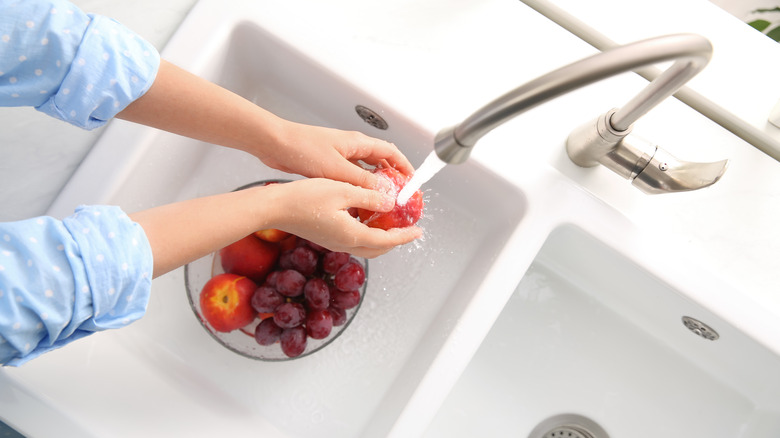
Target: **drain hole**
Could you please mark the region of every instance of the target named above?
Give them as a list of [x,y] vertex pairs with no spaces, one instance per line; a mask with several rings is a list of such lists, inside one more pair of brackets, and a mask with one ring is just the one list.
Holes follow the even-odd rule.
[[586,430],[573,426],[562,426],[554,429],[543,435],[543,438],[596,438]]
[[531,433],[528,438],[610,438],[605,430],[592,420],[586,417],[575,414],[561,414],[549,418],[541,422]]
[[705,339],[713,341],[719,339],[719,334],[713,329],[704,323],[694,318],[687,316],[683,316],[682,319],[683,324],[692,332],[697,335]]
[[385,130],[389,127],[386,121],[374,111],[362,105],[358,105],[354,108],[357,113],[365,122],[374,127],[381,130]]

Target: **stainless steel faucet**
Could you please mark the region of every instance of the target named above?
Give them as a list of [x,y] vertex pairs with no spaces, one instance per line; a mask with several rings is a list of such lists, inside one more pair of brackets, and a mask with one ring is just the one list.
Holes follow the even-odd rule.
[[655,63],[675,60],[672,65],[621,108],[611,110],[593,121],[574,130],[567,139],[567,152],[574,163],[584,167],[591,167],[602,164],[629,180],[642,191],[650,194],[693,190],[709,186],[718,181],[725,171],[728,159],[712,163],[697,163],[680,161],[662,149],[629,135],[634,122],[662,101],[673,94],[707,65],[712,53],[712,46],[708,40],[698,35],[688,34],[677,34],[648,39],[610,49],[560,68],[524,84],[489,103],[455,126],[442,130],[436,137],[434,148],[440,159],[451,164],[464,163],[479,139],[493,129],[533,107],[573,90],[617,74]]

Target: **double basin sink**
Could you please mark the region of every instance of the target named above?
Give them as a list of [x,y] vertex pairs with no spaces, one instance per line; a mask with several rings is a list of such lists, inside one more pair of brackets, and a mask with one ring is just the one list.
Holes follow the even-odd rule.
[[[371,261],[365,302],[347,332],[321,352],[298,360],[271,364],[241,357],[217,345],[202,328],[188,307],[182,269],[155,280],[147,316],[126,329],[96,335],[0,375],[8,388],[0,418],[33,437],[50,433],[28,409],[52,414],[52,427],[82,436],[137,436],[206,435],[286,437],[333,436],[500,436],[539,437],[561,430],[597,437],[708,436],[746,438],[776,436],[780,428],[780,351],[740,325],[735,315],[749,315],[755,324],[773,327],[770,316],[717,279],[716,275],[675,253],[657,250],[657,243],[640,227],[549,164],[518,176],[493,166],[477,152],[470,162],[445,168],[425,186],[424,238]],[[248,1],[206,37],[196,38],[199,23],[218,10],[216,2],[205,1],[198,5],[163,55],[282,116],[300,122],[364,132],[394,142],[416,165],[431,151],[434,132],[278,36],[253,18]],[[80,202],[114,203],[132,211],[172,201],[224,192],[257,180],[298,177],[272,170],[247,154],[116,121],[105,133],[52,208],[52,214],[65,215]],[[379,130],[360,119],[356,106],[370,108],[387,122],[387,130]],[[539,147],[562,148],[563,135]],[[692,318],[703,326],[688,328],[682,317]]]

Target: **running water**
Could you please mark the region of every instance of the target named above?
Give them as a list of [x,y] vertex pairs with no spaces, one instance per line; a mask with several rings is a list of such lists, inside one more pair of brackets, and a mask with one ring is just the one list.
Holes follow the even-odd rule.
[[441,160],[438,156],[435,151],[432,151],[416,171],[410,180],[402,189],[398,195],[396,203],[399,205],[405,205],[410,198],[422,185],[428,181],[437,173],[447,165],[447,163]]

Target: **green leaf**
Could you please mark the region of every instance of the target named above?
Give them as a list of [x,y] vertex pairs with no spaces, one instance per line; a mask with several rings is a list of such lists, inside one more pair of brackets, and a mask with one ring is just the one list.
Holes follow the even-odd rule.
[[760,8],[753,11],[753,13],[759,13],[776,12],[780,12],[780,6],[772,8]]
[[767,33],[765,34],[777,42],[780,42],[780,26],[777,26]]
[[759,31],[764,31],[771,24],[770,22],[766,20],[758,19],[759,20],[755,20],[748,23],[747,24]]

